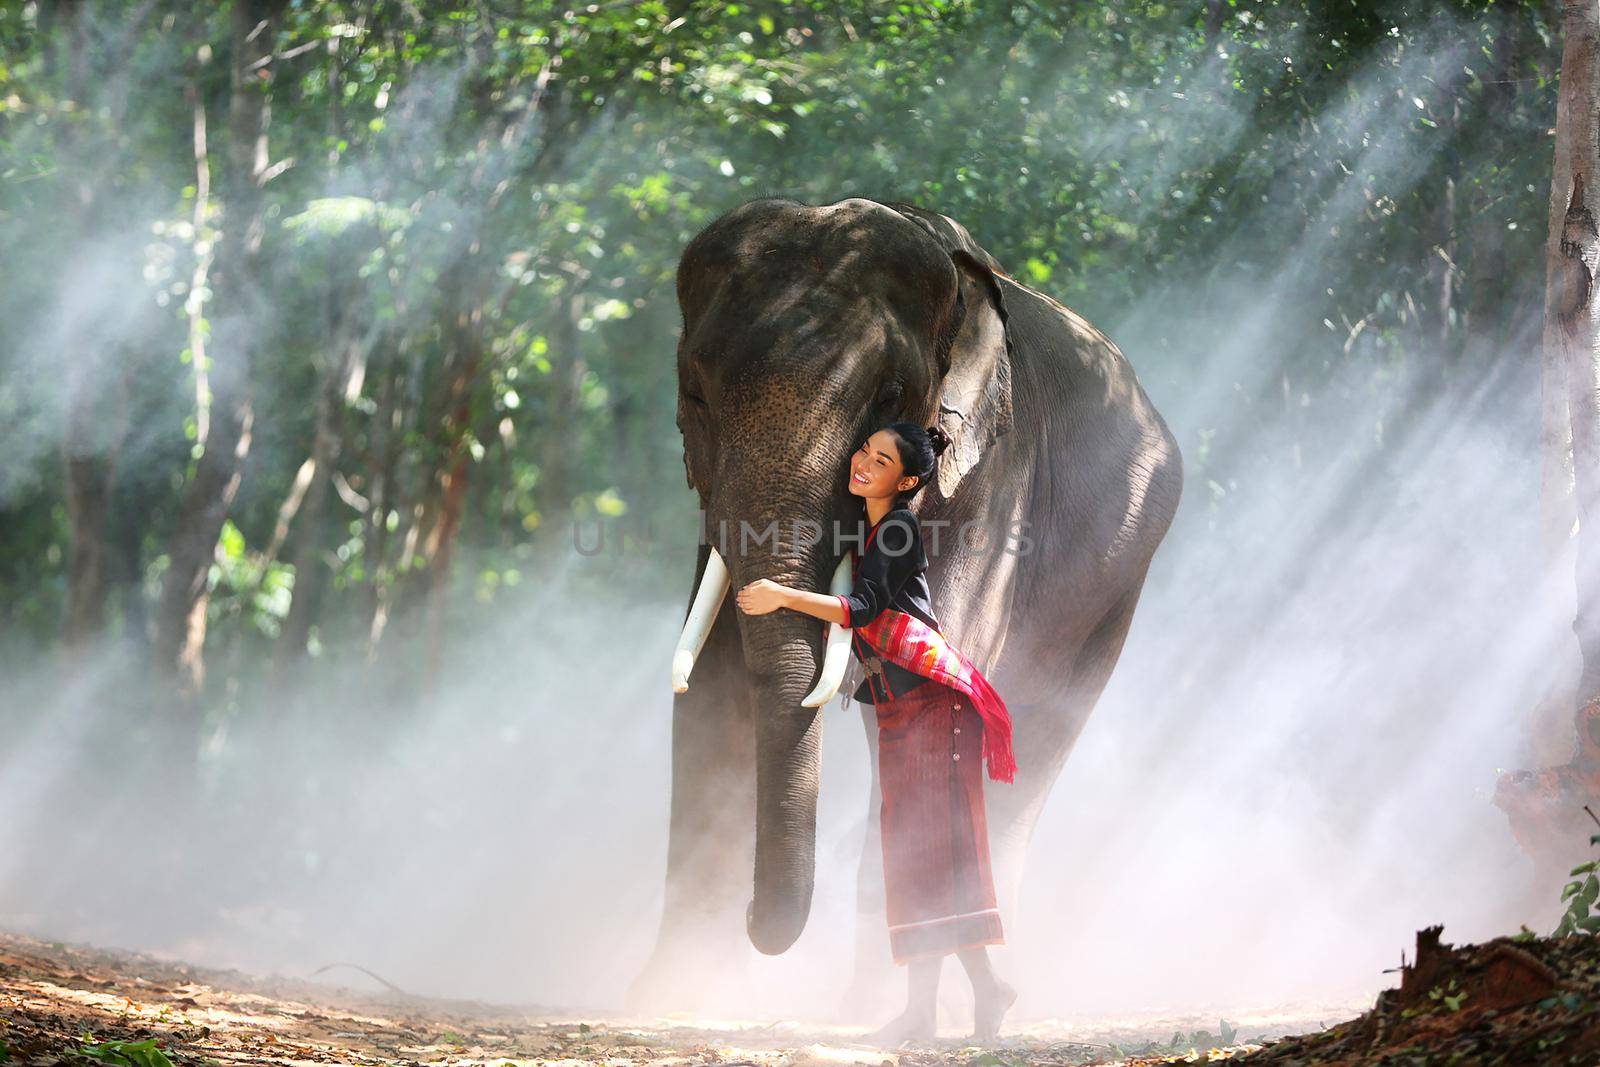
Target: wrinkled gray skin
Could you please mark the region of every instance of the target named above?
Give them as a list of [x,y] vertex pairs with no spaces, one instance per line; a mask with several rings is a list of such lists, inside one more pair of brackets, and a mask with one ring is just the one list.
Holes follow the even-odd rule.
[[[728,212],[691,240],[680,261],[676,286],[685,324],[678,348],[678,414],[689,484],[699,495],[711,540],[727,519],[726,558],[735,590],[758,578],[824,591],[838,560],[831,534],[815,545],[739,542],[739,524],[802,519],[855,530],[864,508],[846,489],[849,456],[866,435],[890,421],[938,422],[953,438],[934,480],[914,500],[930,555],[929,585],[946,635],[984,670],[1012,711],[1018,772],[1013,785],[985,780],[992,858],[1008,940],[1025,853],[1037,816],[1119,656],[1151,558],[1170,525],[1181,492],[1182,462],[1176,442],[1118,349],[1083,318],[1013,279],[953,220],[907,205],[852,198],[821,207],[764,197]],[[741,921],[757,950],[782,954],[801,935],[812,902],[822,710],[798,705],[818,677],[825,626],[790,609],[745,616],[729,592],[685,692],[674,700],[670,829],[664,911],[653,956],[627,992],[631,1009],[698,1007],[738,989]],[[867,994],[900,990],[887,954],[875,772],[859,880],[857,973],[846,1002],[864,1012],[877,1009]],[[989,546],[961,544],[954,531],[971,519],[997,534]],[[876,767],[875,713],[863,706],[862,715]],[[690,596],[708,559],[702,544]],[[933,545],[932,520],[948,521]]]

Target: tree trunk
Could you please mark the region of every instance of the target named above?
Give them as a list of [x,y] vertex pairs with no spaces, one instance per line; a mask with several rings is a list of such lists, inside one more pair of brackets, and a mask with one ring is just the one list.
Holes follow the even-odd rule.
[[[294,581],[289,610],[274,649],[273,668],[279,678],[300,661],[307,648],[312,627],[319,616],[324,591],[330,574],[323,560],[323,517],[332,487],[333,469],[343,447],[343,415],[353,367],[365,368],[365,350],[375,332],[361,329],[367,315],[356,315],[355,307],[367,308],[365,286],[354,280],[339,284],[329,283],[324,309],[335,356],[330,366],[323,367],[316,407],[312,453],[308,459],[309,477],[299,509],[300,529],[292,560]],[[337,144],[346,134],[342,104],[342,62],[339,37],[328,39],[328,143]],[[351,255],[342,242],[332,244],[326,267],[330,279],[337,278],[346,258],[360,263],[361,255]],[[369,242],[352,242],[360,254],[382,244],[381,230],[375,225]],[[358,25],[365,23],[366,14],[357,17]]]
[[[62,347],[72,355],[65,362],[65,417],[61,444],[64,464],[64,497],[70,532],[62,638],[68,649],[78,649],[99,636],[105,625],[108,582],[107,533],[117,434],[106,434],[100,399],[111,362],[105,358],[104,342],[81,336],[77,325],[83,309],[64,304],[67,320],[61,324]],[[91,247],[101,195],[94,127],[68,123],[61,148],[64,200],[60,217],[67,229],[65,245],[72,258],[103,253]],[[46,55],[46,78],[59,81],[61,94],[87,112],[94,114],[92,76],[88,66],[92,54],[81,0],[69,0],[58,5]]]
[[[340,414],[343,406],[343,375],[350,361],[347,356],[327,373],[318,394],[312,454],[307,461],[309,476],[300,505],[296,510],[299,526],[292,559],[294,582],[289,610],[274,650],[274,668],[280,677],[299,660],[307,647],[310,631],[316,621],[329,571],[323,560],[323,517],[332,485],[333,467],[339,455],[342,438]],[[360,341],[347,337],[341,350],[346,352]]]
[[[1464,292],[1466,317],[1471,325],[1470,333],[1476,342],[1506,346],[1518,332],[1525,310],[1519,301],[1505,299],[1509,288],[1500,282],[1515,268],[1510,262],[1503,237],[1505,222],[1492,207],[1496,201],[1491,192],[1470,187],[1464,216],[1471,236],[1465,242],[1470,260],[1463,268],[1464,277],[1469,283]],[[1513,16],[1505,19],[1494,36],[1490,67],[1484,78],[1481,110],[1490,115],[1511,115],[1517,101],[1514,86],[1522,76],[1525,60],[1525,19]]]
[[[1440,239],[1434,250],[1433,272],[1436,286],[1436,305],[1435,316],[1438,350],[1434,362],[1441,364],[1457,355],[1453,350],[1454,330],[1451,313],[1455,310],[1456,265],[1459,252],[1455,238],[1456,220],[1456,183],[1453,175],[1447,175],[1444,182],[1443,193],[1435,219]],[[1457,123],[1452,120],[1451,129],[1455,129]]]
[[1226,12],[1226,6],[1222,0],[1207,0],[1205,15],[1205,49],[1208,55],[1212,54],[1221,31]]
[[576,279],[570,282],[568,292],[558,301],[550,334],[551,368],[545,416],[539,428],[539,474],[537,502],[540,520],[536,542],[548,551],[565,552],[572,544],[575,515],[572,504],[577,492],[576,469],[582,458],[580,449],[582,384],[588,368],[581,350],[581,333],[578,327],[585,307]]
[[[1579,523],[1575,557],[1576,631],[1582,662],[1577,702],[1587,704],[1600,694],[1600,394],[1600,303],[1595,300],[1594,282],[1600,263],[1600,232],[1597,228],[1594,201],[1600,184],[1600,134],[1594,120],[1600,100],[1600,4],[1593,0],[1568,0],[1564,5],[1565,42],[1559,88],[1547,269],[1545,354],[1544,363],[1547,491],[1565,497],[1566,480],[1570,477]],[[1560,406],[1563,387],[1571,451],[1568,459],[1553,412]]]
[[[1600,0],[1568,0],[1564,5],[1564,47],[1559,84],[1548,237],[1543,356],[1541,366],[1543,464],[1540,515],[1546,574],[1542,586],[1547,593],[1572,592],[1580,667],[1575,700],[1568,699],[1563,709],[1569,716],[1576,704],[1576,730],[1567,731],[1567,757],[1562,763],[1499,775],[1493,801],[1505,813],[1518,845],[1534,860],[1534,877],[1545,880],[1581,861],[1589,851],[1584,842],[1592,828],[1584,812],[1600,793],[1600,536],[1600,352],[1600,304],[1595,300],[1594,283],[1600,260],[1600,238],[1593,204],[1600,172],[1600,133],[1594,121],[1600,98]],[[1534,747],[1548,747],[1540,728],[1553,701],[1567,697],[1564,656],[1550,657],[1551,687],[1534,721]],[[1571,533],[1574,511],[1579,518],[1575,545]]]
[[211,273],[213,300],[206,439],[193,475],[185,489],[168,552],[169,562],[155,619],[155,655],[158,668],[177,678],[180,716],[190,725],[197,725],[198,695],[204,680],[203,665],[208,573],[220,532],[239,487],[251,438],[251,374],[259,321],[258,263],[263,229],[263,187],[268,168],[271,60],[276,24],[287,0],[234,0],[231,23],[231,83],[228,150],[221,175],[225,216]]
[[366,656],[369,665],[375,662],[392,613],[395,590],[404,572],[403,560],[400,574],[391,573],[388,562],[389,529],[386,516],[401,503],[395,485],[404,440],[397,380],[409,346],[404,332],[398,339],[397,356],[380,379],[376,411],[372,421],[373,455],[366,518],[363,531],[363,561],[368,598]]
[[421,547],[426,564],[427,619],[422,657],[427,684],[435,684],[443,664],[450,586],[450,569],[465,510],[472,464],[471,440],[483,433],[473,422],[474,404],[489,346],[484,332],[482,286],[473,282],[479,275],[470,256],[458,272],[457,285],[451,287],[453,312],[449,315],[445,338],[449,371],[444,396],[444,411],[433,422],[444,427],[444,461],[434,475],[428,498],[432,503],[431,525]]

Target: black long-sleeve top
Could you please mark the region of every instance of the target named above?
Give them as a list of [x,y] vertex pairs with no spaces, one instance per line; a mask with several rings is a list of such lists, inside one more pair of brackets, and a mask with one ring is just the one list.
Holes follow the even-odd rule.
[[[941,628],[933,609],[926,574],[928,561],[924,551],[918,521],[908,506],[897,503],[869,530],[855,564],[852,594],[838,597],[847,614],[846,627],[852,630],[875,619],[886,607],[909,613],[935,629]],[[857,659],[868,666],[868,673],[852,697],[868,705],[891,699],[930,679],[882,658],[860,637],[852,634],[852,648]],[[881,675],[871,669],[875,661],[883,666]]]

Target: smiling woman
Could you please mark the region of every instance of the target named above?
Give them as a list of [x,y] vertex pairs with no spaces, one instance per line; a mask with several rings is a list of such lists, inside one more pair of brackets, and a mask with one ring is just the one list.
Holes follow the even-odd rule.
[[991,778],[1014,780],[1010,720],[1003,701],[969,659],[945,640],[930,602],[919,523],[906,502],[928,481],[949,441],[940,430],[897,421],[871,435],[851,457],[848,489],[863,498],[870,528],[854,563],[849,594],[822,594],[759,578],[737,592],[739,609],[755,616],[786,607],[850,629],[853,649],[869,673],[854,697],[877,707],[881,830],[890,950],[896,963],[910,963],[906,1011],[869,1036],[870,1041],[890,1044],[935,1034],[935,993],[944,954],[957,952],[975,989],[975,1039],[992,1039],[1017,992],[994,973],[985,946],[1004,942],[990,862],[981,762],[986,760]]
[[[884,428],[871,435],[857,450],[850,461],[849,492],[864,499],[867,517],[873,530],[898,506],[903,506],[902,494],[908,495],[921,485],[917,475],[907,475],[900,454],[900,440],[891,428]],[[758,579],[742,588],[736,596],[740,609],[751,615],[762,615],[781,608],[790,608],[836,624],[851,626],[848,600],[843,597],[790,587],[767,579]],[[875,567],[868,580],[880,601],[869,615],[858,611],[858,618],[869,618],[888,603],[880,594],[888,574],[880,574]],[[904,543],[895,558],[911,562],[908,543]],[[900,580],[910,576],[897,568],[893,578]],[[926,601],[926,584],[924,580],[922,600]]]

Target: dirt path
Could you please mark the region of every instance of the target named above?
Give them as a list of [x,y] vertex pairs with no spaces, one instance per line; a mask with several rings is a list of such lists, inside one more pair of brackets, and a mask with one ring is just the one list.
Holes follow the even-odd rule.
[[[92,1067],[93,1058],[122,1067],[165,1067],[161,1060],[140,1054],[146,1046],[105,1043],[149,1041],[178,1067],[328,1063],[359,1065],[415,1064],[572,1067],[692,1064],[745,1064],[773,1067],[855,1064],[1150,1064],[1170,1062],[1173,1053],[1218,1045],[1216,1019],[1183,1016],[1055,1021],[1008,1027],[1002,1044],[988,1050],[964,1046],[958,1035],[923,1047],[886,1051],[852,1042],[865,1028],[664,1017],[632,1018],[416,997],[396,992],[376,995],[301,979],[253,976],[115,950],[69,945],[0,932],[0,1059],[8,1067]],[[1317,1030],[1370,1005],[1329,1004],[1304,1006],[1232,1019],[1233,1041]],[[1223,1058],[1260,1046],[1238,1043],[1209,1057]],[[89,1060],[78,1053],[86,1046],[100,1051]],[[1177,1031],[1186,1036],[1179,1046],[1170,1044]]]

